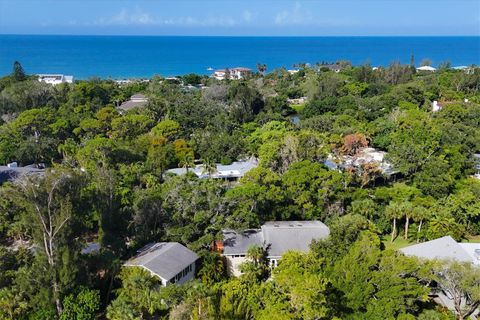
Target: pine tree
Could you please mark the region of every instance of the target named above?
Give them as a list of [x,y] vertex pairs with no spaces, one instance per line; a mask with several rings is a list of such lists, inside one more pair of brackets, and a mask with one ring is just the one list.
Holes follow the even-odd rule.
[[23,81],[26,79],[26,75],[22,67],[20,63],[21,62],[15,61],[13,65],[13,70],[11,75],[14,80],[17,81]]

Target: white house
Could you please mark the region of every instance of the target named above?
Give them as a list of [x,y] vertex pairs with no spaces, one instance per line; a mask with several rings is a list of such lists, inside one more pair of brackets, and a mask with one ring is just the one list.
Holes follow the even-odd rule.
[[63,83],[73,83],[73,76],[69,75],[57,74],[39,74],[38,77],[38,81],[47,83],[53,85],[57,85]]
[[[239,179],[245,175],[249,171],[254,168],[258,166],[258,160],[255,158],[251,158],[243,161],[238,161],[234,162],[229,165],[215,164],[215,171],[211,173],[206,172],[204,165],[197,165],[193,168],[188,169],[189,171],[194,173],[201,179],[222,179],[231,181],[235,181]],[[167,173],[171,173],[177,175],[183,175],[187,173],[187,168],[175,168],[167,170]]]
[[160,278],[162,285],[166,286],[169,284],[182,284],[193,279],[195,274],[195,263],[198,258],[197,254],[184,246],[176,242],[163,242],[159,243],[154,243],[147,245],[138,251],[138,254],[123,265],[126,267],[140,267],[146,270],[153,276]]
[[431,72],[435,72],[437,69],[431,66],[422,66],[417,68],[416,69],[416,70],[422,72],[420,71]]
[[314,239],[318,240],[327,238],[330,233],[329,229],[326,225],[319,221],[270,221],[262,225],[260,229],[251,229],[240,232],[232,230],[223,230],[223,240],[219,247],[223,250],[222,254],[226,260],[227,268],[229,273],[238,276],[241,274],[239,267],[246,259],[248,249],[253,246],[259,246],[265,250],[271,267],[276,267],[279,260],[285,252],[291,250],[308,252],[309,246]]
[[327,158],[324,163],[329,169],[334,170],[344,169],[353,167],[356,168],[360,168],[364,165],[369,164],[374,164],[383,175],[389,176],[398,172],[391,165],[385,158],[387,154],[386,152],[369,147],[361,149],[355,156],[345,155],[347,156],[340,156],[334,157],[331,153]]
[[218,80],[230,79],[237,80],[245,78],[247,76],[252,74],[252,70],[248,68],[242,67],[238,67],[234,68],[228,69],[223,69],[217,70],[213,73],[212,77],[216,78]]

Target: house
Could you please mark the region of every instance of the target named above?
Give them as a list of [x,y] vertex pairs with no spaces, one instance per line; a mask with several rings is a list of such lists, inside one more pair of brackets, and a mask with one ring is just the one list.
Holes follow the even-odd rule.
[[130,100],[123,102],[118,108],[121,112],[125,112],[130,110],[134,108],[141,107],[145,106],[148,102],[148,98],[145,95],[141,94],[135,94],[131,96]]
[[33,175],[43,175],[45,171],[44,166],[36,165],[28,165],[20,168],[16,162],[12,162],[6,165],[8,166],[0,166],[0,185],[8,181],[15,181],[23,177]]
[[449,236],[445,236],[437,239],[417,244],[400,249],[400,252],[408,256],[414,256],[423,259],[431,260],[432,259],[439,259],[441,260],[446,259],[455,260],[461,262],[469,262],[476,265],[480,265],[480,243],[459,243]]
[[398,172],[393,167],[385,158],[388,153],[369,147],[361,149],[358,153],[353,156],[349,155],[334,157],[331,153],[327,158],[324,163],[329,169],[333,170],[337,170],[351,168],[360,168],[366,165],[375,165],[379,172],[387,176],[390,176]]
[[242,79],[252,74],[253,73],[251,69],[243,67],[237,67],[235,68],[228,69],[223,69],[217,70],[213,73],[212,77],[216,78],[218,80],[230,79],[237,80]]
[[343,67],[339,64],[333,64],[323,63],[319,65],[318,66],[318,70],[323,71],[332,71],[336,73],[338,73],[343,70]]
[[259,246],[265,250],[269,264],[272,268],[277,266],[278,261],[285,252],[292,250],[308,252],[310,243],[314,240],[324,239],[328,237],[330,233],[329,229],[326,225],[319,221],[270,221],[262,225],[260,229],[251,229],[240,232],[232,230],[223,230],[223,240],[218,247],[222,248],[222,255],[226,260],[227,268],[229,273],[238,276],[241,274],[239,267],[246,259],[248,249],[253,246]]
[[289,98],[287,99],[287,103],[290,105],[301,105],[306,103],[307,101],[307,97],[300,97],[298,98]]
[[123,265],[126,267],[140,267],[146,270],[153,276],[160,278],[163,287],[169,284],[182,284],[193,279],[195,274],[195,263],[198,259],[197,254],[184,246],[176,242],[162,242],[160,243],[154,243],[147,245],[138,251],[138,254]]
[[462,71],[467,74],[473,74],[475,70],[475,66],[455,66],[457,67],[453,67],[452,69],[460,71]]
[[416,68],[417,72],[435,72],[437,69],[431,66],[423,66]]
[[57,74],[39,74],[38,77],[38,81],[47,83],[53,85],[57,85],[63,83],[73,83],[73,76],[69,75]]
[[[247,172],[254,168],[258,167],[258,161],[255,157],[247,160],[241,161],[236,161],[229,165],[215,164],[215,171],[210,173],[206,171],[205,165],[197,165],[193,168],[188,169],[189,172],[193,172],[195,174],[201,179],[206,179],[210,178],[215,179],[221,179],[231,181],[236,181],[243,177]],[[167,170],[167,173],[178,175],[183,175],[187,173],[187,168],[176,168]]]
[[[449,236],[445,236],[434,240],[421,243],[400,249],[400,252],[408,256],[414,256],[421,259],[430,260],[436,259],[443,260],[452,260],[466,263],[470,263],[480,268],[480,243],[459,243]],[[432,288],[431,296],[435,302],[451,310],[455,310],[454,299],[450,294],[433,284]],[[474,319],[479,316],[480,312],[478,308],[477,308],[471,318]]]

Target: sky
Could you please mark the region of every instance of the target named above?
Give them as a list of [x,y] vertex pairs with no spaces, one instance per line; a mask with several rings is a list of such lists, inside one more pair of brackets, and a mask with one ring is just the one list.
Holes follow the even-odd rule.
[[0,0],[0,34],[57,34],[110,35],[198,35],[219,36],[223,35],[242,36],[327,36],[350,35],[366,36],[373,35],[473,35],[480,36],[480,0],[226,0],[58,0]]

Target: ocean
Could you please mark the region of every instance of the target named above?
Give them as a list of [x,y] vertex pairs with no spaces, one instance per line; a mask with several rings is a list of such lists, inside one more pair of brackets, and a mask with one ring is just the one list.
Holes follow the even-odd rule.
[[114,79],[151,77],[156,74],[164,76],[182,75],[187,73],[210,74],[212,69],[243,66],[255,69],[257,63],[266,63],[269,71],[280,67],[291,68],[295,64],[301,63],[334,62],[338,60],[348,60],[357,65],[368,62],[373,66],[388,66],[393,60],[409,64],[412,53],[418,66],[423,59],[429,59],[435,67],[445,61],[450,61],[453,66],[480,64],[480,37],[294,37],[215,37],[117,36],[64,36],[42,35],[0,35],[0,76],[11,73],[13,61],[20,61],[28,74],[49,73],[58,73],[72,75],[77,79],[86,79],[95,76]]

